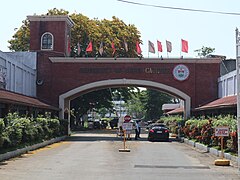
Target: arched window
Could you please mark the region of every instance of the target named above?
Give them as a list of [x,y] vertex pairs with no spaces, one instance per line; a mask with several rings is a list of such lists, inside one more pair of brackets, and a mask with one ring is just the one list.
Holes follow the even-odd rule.
[[53,50],[53,35],[51,33],[47,32],[43,34],[41,40],[41,50]]

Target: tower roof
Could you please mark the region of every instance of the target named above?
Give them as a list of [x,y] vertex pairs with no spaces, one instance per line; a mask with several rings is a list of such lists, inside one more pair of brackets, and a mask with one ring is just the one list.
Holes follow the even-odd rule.
[[74,23],[72,19],[67,15],[50,15],[52,16],[46,15],[37,16],[39,15],[34,15],[32,16],[27,16],[27,18],[31,21],[66,21],[69,26],[72,27],[73,27]]

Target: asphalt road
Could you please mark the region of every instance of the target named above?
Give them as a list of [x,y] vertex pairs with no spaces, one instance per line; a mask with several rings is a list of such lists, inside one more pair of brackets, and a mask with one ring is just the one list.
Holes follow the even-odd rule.
[[57,143],[35,151],[30,152],[19,157],[0,163],[0,179],[3,180],[88,180],[121,180],[125,179],[132,180],[195,180],[239,180],[240,178],[237,174],[237,169],[234,164],[228,167],[215,166],[213,161],[217,158],[206,153],[197,151],[186,145],[175,141],[169,142],[148,142],[143,134],[141,139],[136,141],[135,140],[127,141],[127,147],[131,152],[119,152],[123,147],[122,138],[115,135],[107,133],[103,134],[97,132],[93,133],[86,132],[73,135],[63,142]]

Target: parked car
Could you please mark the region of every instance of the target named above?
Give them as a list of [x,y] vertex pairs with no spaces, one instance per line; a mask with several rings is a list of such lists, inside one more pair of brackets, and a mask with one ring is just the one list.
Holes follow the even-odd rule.
[[101,128],[101,124],[99,119],[95,119],[93,123],[94,130],[95,129],[100,129]]
[[163,124],[156,124],[152,125],[149,129],[148,138],[149,141],[169,141],[169,129]]
[[110,124],[111,129],[117,128],[119,119],[118,118],[114,118],[109,122]]

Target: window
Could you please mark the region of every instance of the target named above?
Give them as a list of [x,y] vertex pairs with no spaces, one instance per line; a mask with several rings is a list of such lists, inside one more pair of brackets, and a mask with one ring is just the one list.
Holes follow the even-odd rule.
[[47,32],[43,34],[41,40],[41,49],[44,50],[53,50],[53,35],[51,33]]

